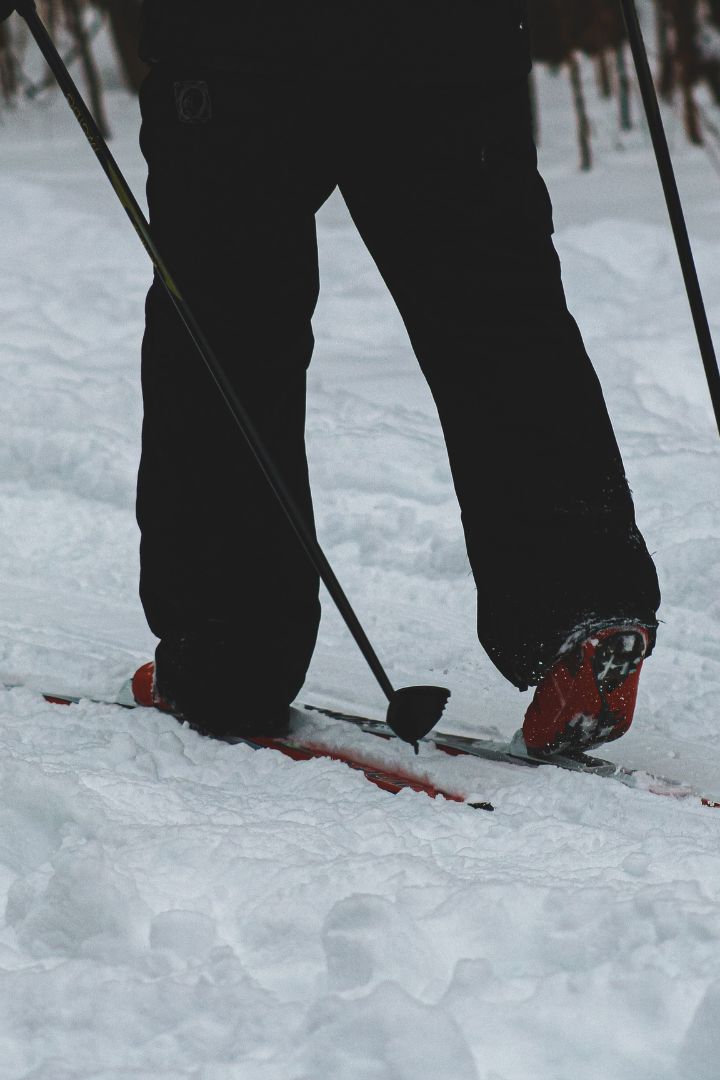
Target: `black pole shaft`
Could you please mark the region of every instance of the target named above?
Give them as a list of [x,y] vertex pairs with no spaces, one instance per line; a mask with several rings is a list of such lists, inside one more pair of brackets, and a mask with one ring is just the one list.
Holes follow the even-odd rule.
[[27,22],[29,28],[100,163],[133,225],[174,305],[265,477],[288,518],[306,553],[322,580],[386,697],[391,700],[396,692],[318,542],[277,469],[219,360],[197,322],[152,238],[149,225],[38,14],[33,0],[21,0],[15,8]]
[[620,0],[660,174],[699,345],[717,426],[720,434],[720,373],[688,233],[668,145],[661,117],[658,100],[634,0]]

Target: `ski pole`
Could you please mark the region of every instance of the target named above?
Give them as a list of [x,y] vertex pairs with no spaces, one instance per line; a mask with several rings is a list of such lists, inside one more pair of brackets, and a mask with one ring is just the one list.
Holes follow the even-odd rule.
[[417,746],[417,741],[429,732],[439,720],[450,694],[446,688],[431,686],[413,686],[395,690],[314,534],[292,496],[235,390],[219,359],[209,343],[153,239],[146,219],[36,10],[34,0],[19,0],[14,9],[26,20],[30,31],[56,79],[89,143],[154,265],[156,271],[229,410],[311,562],[318,573],[388,701],[387,721],[398,736]]
[[720,373],[681,202],[646,49],[634,0],[620,0],[660,175],[699,345],[717,426],[720,434]]

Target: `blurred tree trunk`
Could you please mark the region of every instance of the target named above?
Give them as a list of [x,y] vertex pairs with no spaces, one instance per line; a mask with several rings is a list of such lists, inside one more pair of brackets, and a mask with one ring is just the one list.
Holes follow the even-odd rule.
[[683,98],[684,116],[686,131],[689,140],[696,145],[703,145],[703,139],[698,110],[694,95],[694,88],[698,83],[702,66],[699,45],[699,16],[697,0],[667,0],[668,8],[672,18],[675,30],[675,49]]
[[707,35],[708,39],[702,55],[702,73],[712,92],[716,102],[720,105],[720,0],[707,0],[706,7],[707,21],[705,25],[703,37]]
[[659,62],[658,91],[662,99],[669,103],[673,100],[676,83],[674,52],[670,44],[670,13],[665,0],[656,0],[656,14],[657,42]]
[[579,10],[587,0],[531,0],[529,7],[534,60],[548,64],[554,68],[567,67],[570,77],[580,153],[580,166],[584,171],[592,167],[591,128],[583,92],[581,70],[575,50],[574,29],[577,24]]
[[618,84],[619,112],[619,121],[621,130],[628,131],[632,129],[631,92],[631,86],[627,63],[625,44],[621,41],[616,48],[616,60]]
[[585,3],[576,3],[574,12],[573,39],[575,46],[589,56],[595,58],[603,73],[602,84],[602,95],[608,98],[612,96],[613,86],[607,57],[611,54],[615,56],[616,63],[620,129],[627,130],[631,125],[629,102],[629,83],[625,65],[624,46],[626,39],[626,28],[618,0],[585,0]]
[[99,0],[98,5],[108,13],[113,38],[126,84],[134,92],[138,91],[148,68],[138,56],[138,43],[140,28],[141,0]]
[[50,34],[54,37],[56,33],[58,24],[58,15],[61,0],[43,0],[39,5],[41,15]]
[[85,28],[80,0],[63,0],[64,7],[69,31],[75,40],[83,67],[90,101],[90,108],[96,123],[104,138],[109,138],[110,133],[102,97],[101,81],[97,66],[95,62],[87,33]]
[[596,71],[599,91],[601,96],[606,99],[612,98],[612,85],[610,69],[607,52],[603,51],[599,52],[596,58]]
[[573,52],[570,57],[568,63],[576,115],[578,140],[580,149],[580,166],[583,171],[591,170],[592,164],[591,129],[583,91],[581,70],[577,55]]
[[11,100],[17,92],[18,86],[18,71],[17,60],[13,48],[11,29],[6,21],[0,24],[0,90],[6,101]]

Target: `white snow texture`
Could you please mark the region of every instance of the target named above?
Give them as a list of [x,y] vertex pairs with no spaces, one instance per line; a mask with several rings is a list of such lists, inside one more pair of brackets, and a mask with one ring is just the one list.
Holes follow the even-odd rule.
[[[137,600],[137,538],[132,506],[140,430],[139,349],[149,265],[63,100],[52,96],[1,115],[0,145],[0,675],[25,687],[0,691],[0,1075],[3,1080],[683,1080],[715,1080],[720,1074],[720,812],[632,791],[596,778],[477,762],[441,764],[466,792],[496,804],[494,815],[406,791],[392,798],[337,762],[294,763],[277,754],[210,742],[161,715],[84,703],[65,709],[44,702],[36,687],[110,693],[154,648]],[[598,164],[588,177],[577,173],[566,82],[543,77],[543,167],[554,201],[567,292],[603,384],[636,498],[638,517],[659,566],[664,597],[658,650],[646,667],[634,729],[608,756],[684,780],[720,797],[717,713],[720,694],[720,448],[646,131],[641,124],[619,143],[613,106],[591,99]],[[338,197],[319,214],[323,291],[315,323],[317,349],[311,372],[308,439],[321,540],[397,684],[443,682],[454,692],[443,726],[462,733],[512,735],[529,700],[506,685],[476,645],[472,586],[439,425],[397,314]],[[678,117],[666,115],[711,322],[720,328],[720,182],[702,149],[685,146]],[[383,715],[379,691],[328,603],[304,699]],[[135,102],[118,90],[109,96],[116,154],[139,194],[143,184]],[[439,755],[427,750],[418,767],[440,770]]]

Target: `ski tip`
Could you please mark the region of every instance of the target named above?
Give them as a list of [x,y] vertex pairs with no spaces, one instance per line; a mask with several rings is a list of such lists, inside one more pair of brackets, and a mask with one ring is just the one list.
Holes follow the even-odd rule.
[[396,690],[390,701],[387,712],[387,722],[389,726],[398,737],[414,746],[417,754],[417,743],[429,733],[440,720],[450,696],[450,690],[435,686],[412,686]]

